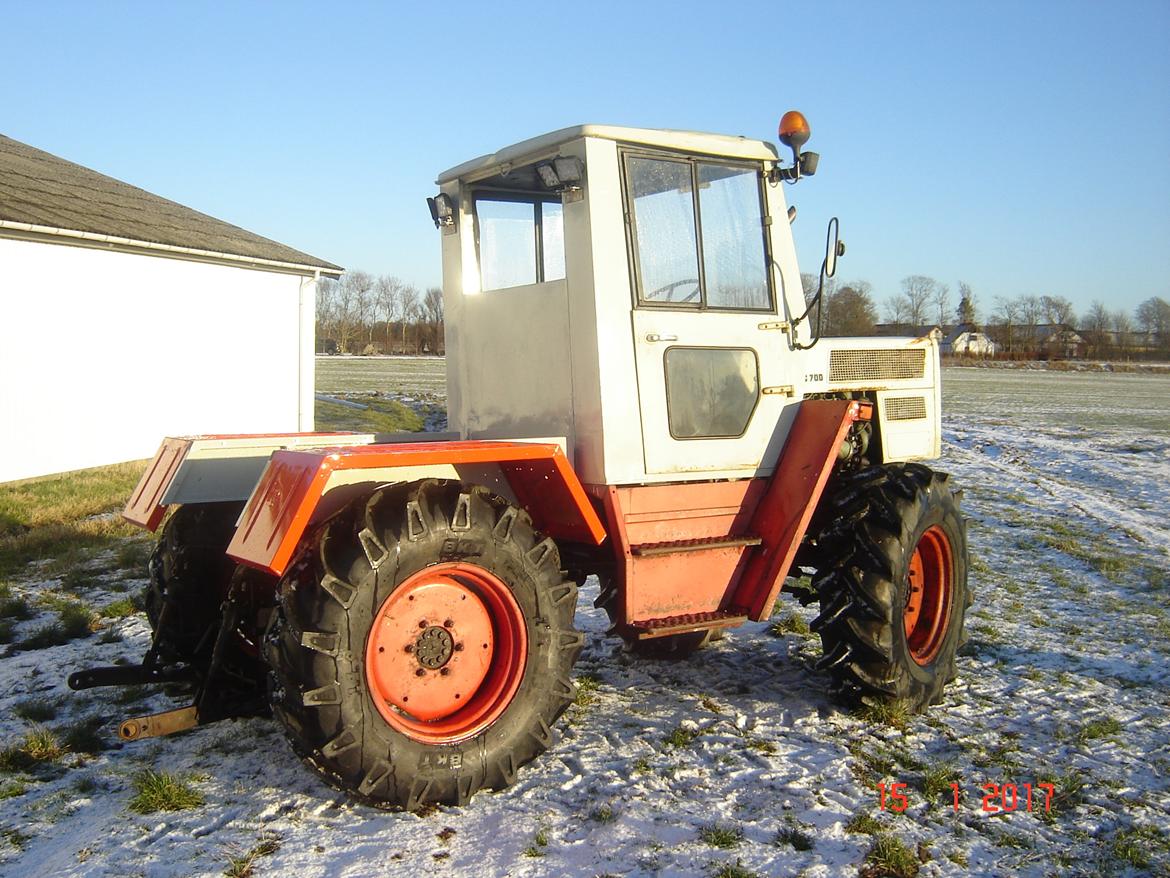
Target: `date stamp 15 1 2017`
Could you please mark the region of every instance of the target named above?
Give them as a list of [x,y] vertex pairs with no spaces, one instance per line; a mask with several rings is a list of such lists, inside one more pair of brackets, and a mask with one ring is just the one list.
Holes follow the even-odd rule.
[[[980,800],[982,813],[997,814],[1019,811],[1029,812],[1042,810],[1046,813],[1050,812],[1055,789],[1053,783],[1008,783],[998,784],[989,782],[978,786],[983,793]],[[905,811],[911,804],[907,792],[908,786],[905,782],[883,783],[875,784],[880,794],[880,810],[888,810],[898,813]],[[963,790],[959,783],[953,781],[950,785],[952,793],[952,808],[956,813],[962,808]]]

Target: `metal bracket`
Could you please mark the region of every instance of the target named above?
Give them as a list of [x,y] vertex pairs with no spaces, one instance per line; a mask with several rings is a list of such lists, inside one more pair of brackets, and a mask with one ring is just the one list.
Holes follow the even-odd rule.
[[790,397],[795,396],[795,389],[793,385],[780,385],[776,386],[765,386],[761,392],[765,395],[781,395]]
[[758,329],[763,330],[777,330],[785,332],[789,331],[791,327],[790,322],[767,322],[758,324]]
[[192,728],[199,724],[197,709],[195,705],[141,717],[132,718],[125,721],[119,726],[119,736],[122,740],[131,741],[143,738],[167,735]]

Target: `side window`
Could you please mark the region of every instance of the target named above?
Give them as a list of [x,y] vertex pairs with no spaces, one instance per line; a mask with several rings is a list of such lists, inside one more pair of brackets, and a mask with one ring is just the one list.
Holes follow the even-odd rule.
[[770,310],[772,303],[764,238],[763,205],[760,189],[760,172],[757,167],[688,159],[658,158],[630,155],[625,160],[626,190],[629,198],[639,303],[733,310]]
[[475,199],[478,249],[482,290],[493,290],[539,283],[564,278],[565,269],[562,204],[558,201],[505,197],[482,196]]
[[755,352],[751,349],[725,348],[720,349],[675,347],[665,351],[666,396],[670,433],[675,439],[698,438],[735,438],[744,434],[759,396],[758,365]]

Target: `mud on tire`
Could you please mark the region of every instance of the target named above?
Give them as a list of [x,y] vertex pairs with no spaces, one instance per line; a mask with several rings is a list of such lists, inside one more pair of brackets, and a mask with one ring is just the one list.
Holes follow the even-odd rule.
[[[382,489],[355,503],[320,528],[282,580],[278,609],[265,641],[272,708],[299,756],[331,785],[375,806],[415,809],[429,803],[464,804],[481,788],[499,789],[512,784],[519,769],[553,743],[551,727],[576,694],[569,674],[585,640],[573,626],[578,587],[563,578],[556,544],[536,534],[529,516],[484,489],[447,481],[430,480]],[[373,699],[385,684],[371,677],[367,645],[381,642],[371,628],[377,619],[393,630],[394,622],[383,610],[398,590],[400,599],[433,574],[419,572],[435,565],[466,565],[507,588],[527,645],[514,694],[470,736],[448,741],[427,738],[425,723],[404,714],[400,720],[384,699],[380,709]],[[440,622],[431,622],[425,633],[441,641]],[[433,641],[420,639],[418,661],[423,662],[422,649]]]
[[945,685],[955,677],[955,654],[965,640],[964,615],[972,600],[967,581],[968,557],[965,526],[960,513],[960,497],[949,489],[948,476],[917,464],[895,464],[869,468],[838,479],[832,496],[818,510],[814,526],[818,528],[814,585],[822,610],[810,627],[822,637],[823,657],[817,667],[830,671],[834,692],[847,701],[878,699],[903,701],[914,712],[940,700]]

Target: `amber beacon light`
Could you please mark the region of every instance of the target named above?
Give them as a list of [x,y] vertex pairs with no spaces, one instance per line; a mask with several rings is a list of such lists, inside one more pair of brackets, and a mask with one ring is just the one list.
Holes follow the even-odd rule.
[[782,116],[778,131],[780,142],[793,151],[793,167],[782,169],[777,168],[773,172],[774,177],[793,184],[803,176],[814,175],[819,158],[818,154],[810,152],[801,153],[801,147],[808,141],[811,131],[806,117],[800,111],[790,110]]

